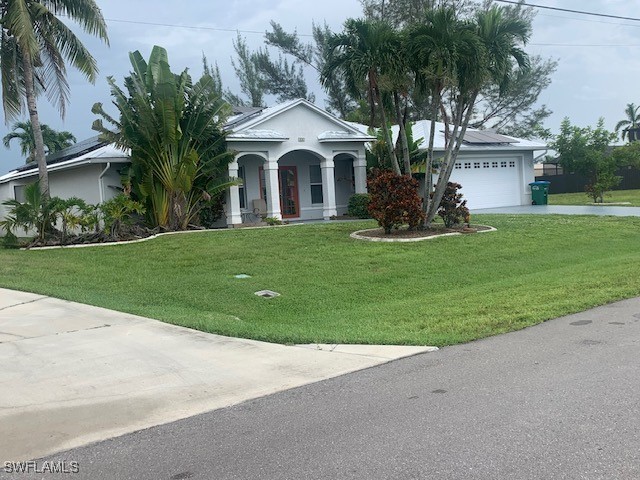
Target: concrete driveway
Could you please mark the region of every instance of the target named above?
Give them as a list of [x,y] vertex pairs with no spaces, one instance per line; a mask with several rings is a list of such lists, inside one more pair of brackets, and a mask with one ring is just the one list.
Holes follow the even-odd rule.
[[435,350],[429,347],[316,345],[287,346],[213,335],[162,323],[158,321],[43,296],[0,289],[0,462],[30,459],[172,421],[290,388],[333,377],[415,354]]
[[499,208],[477,209],[471,211],[472,214],[556,214],[571,215],[630,216],[640,216],[640,207],[599,206],[595,205],[591,206],[572,206],[550,205],[522,205],[524,206],[503,207]]

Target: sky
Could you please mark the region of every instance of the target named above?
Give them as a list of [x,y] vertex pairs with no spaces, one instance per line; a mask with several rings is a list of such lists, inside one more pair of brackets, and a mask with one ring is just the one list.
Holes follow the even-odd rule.
[[[38,104],[41,121],[58,130],[69,130],[79,141],[96,134],[90,127],[96,117],[90,112],[94,102],[103,102],[107,111],[115,114],[115,109],[111,108],[107,76],[113,76],[120,85],[130,70],[129,52],[139,50],[146,59],[154,44],[167,48],[172,69],[177,72],[187,67],[196,78],[202,73],[202,53],[219,65],[224,86],[239,93],[239,87],[230,60],[234,53],[232,42],[240,31],[251,50],[263,45],[264,32],[270,29],[270,20],[276,20],[287,31],[296,30],[302,39],[309,39],[313,22],[326,23],[335,31],[339,31],[346,18],[362,16],[359,0],[233,0],[225,3],[220,0],[134,0],[97,0],[107,21],[110,46],[80,32],[79,36],[98,61],[100,72],[96,85],[91,85],[69,67],[71,96],[65,120],[42,97]],[[540,9],[534,21],[532,37],[525,49],[528,53],[556,59],[560,63],[551,83],[538,100],[554,112],[544,125],[557,134],[561,120],[568,116],[572,123],[581,126],[595,125],[600,116],[604,118],[606,127],[612,131],[617,122],[624,118],[624,109],[628,103],[640,104],[638,81],[640,74],[640,22],[588,16]],[[532,0],[528,3],[623,16],[636,16],[626,0]],[[0,146],[0,175],[24,163],[16,141],[9,151]],[[308,73],[309,88],[316,94],[316,103],[324,107],[324,95],[313,73]],[[4,121],[0,126],[1,138],[10,131]]]

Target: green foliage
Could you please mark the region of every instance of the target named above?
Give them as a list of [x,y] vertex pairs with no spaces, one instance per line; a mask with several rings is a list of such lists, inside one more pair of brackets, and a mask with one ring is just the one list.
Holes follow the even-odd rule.
[[182,230],[198,219],[199,211],[212,198],[238,181],[227,177],[227,165],[233,158],[233,152],[227,151],[225,136],[222,125],[229,110],[228,106],[220,97],[217,83],[207,72],[194,84],[186,69],[178,75],[171,72],[166,50],[155,46],[147,63],[137,51],[130,54],[133,71],[124,81],[125,90],[118,87],[112,77],[108,78],[114,103],[121,115],[118,120],[105,112],[101,104],[94,105],[93,111],[113,126],[114,130],[105,129],[100,119],[94,122],[93,128],[102,134],[102,138],[122,148],[131,150],[131,165],[126,175],[128,185],[137,199],[145,205],[147,218],[151,226],[169,230]]
[[134,224],[137,218],[145,214],[145,206],[140,202],[134,201],[128,195],[121,194],[103,203],[98,207],[101,213],[105,231],[110,236],[114,238],[118,238],[126,227]]
[[468,223],[470,213],[466,205],[466,200],[463,200],[463,195],[457,192],[463,187],[460,184],[452,182],[448,182],[447,187],[440,203],[440,207],[437,214],[442,218],[446,227],[449,228],[460,225],[464,222]]
[[[44,200],[49,199],[49,185],[45,154],[45,147],[37,109],[37,99],[43,92],[64,118],[70,90],[65,62],[69,63],[94,84],[97,73],[97,63],[67,23],[68,20],[75,21],[82,30],[99,38],[108,43],[106,25],[100,9],[94,0],[0,0],[0,73],[2,89],[2,101],[6,121],[19,118],[27,111],[32,127],[35,150],[34,158],[38,165],[39,173],[39,186]],[[65,17],[65,21],[60,20],[61,15]]]
[[[28,163],[34,160],[36,147],[32,126],[30,121],[24,122],[17,122],[12,125],[12,131],[3,137],[3,143],[5,147],[9,149],[12,140],[18,140],[22,156],[23,155]],[[72,145],[77,141],[75,137],[71,132],[65,131],[57,131],[45,124],[40,124],[44,144],[47,154],[54,153]]]
[[281,220],[276,217],[265,217],[264,220],[268,225],[273,226],[277,225],[281,225],[283,224],[282,220]]
[[623,146],[615,147],[612,154],[616,162],[620,166],[631,166],[636,168],[640,168],[640,142],[631,142]]
[[3,202],[3,206],[8,207],[8,212],[5,218],[0,224],[7,233],[13,233],[18,230],[22,230],[26,235],[32,230],[36,230],[38,240],[43,240],[48,233],[53,231],[56,220],[56,213],[53,207],[59,199],[50,199],[43,197],[37,182],[32,184],[25,186],[25,202],[23,203],[13,199]]
[[354,217],[364,219],[371,218],[368,208],[371,199],[369,194],[354,194],[349,198],[348,207],[348,215]]
[[626,136],[630,142],[633,140],[631,131],[636,131],[635,134],[637,134],[637,129],[640,128],[640,105],[636,106],[633,102],[626,106],[625,110],[626,118],[618,122],[615,127],[616,136],[622,130],[621,137],[624,141]]
[[559,156],[557,160],[566,172],[573,172],[581,174],[589,178],[589,182],[585,187],[587,194],[596,202],[602,202],[605,192],[620,184],[620,177],[615,176],[615,172],[618,166],[617,159],[609,147],[610,143],[616,140],[617,135],[604,129],[604,119],[600,118],[595,128],[590,127],[582,128],[571,124],[568,118],[565,118],[561,124],[560,132],[550,144],[550,148],[556,151]]
[[57,222],[59,220],[61,227],[61,243],[65,244],[70,233],[78,230],[85,232],[98,228],[98,217],[96,207],[88,204],[82,199],[75,197],[64,199],[53,197],[50,203],[51,212]]
[[375,171],[369,179],[368,186],[370,201],[368,208],[371,215],[388,235],[393,228],[408,224],[410,229],[416,229],[425,218],[421,208],[421,200],[417,192],[418,182],[413,178],[388,171]]

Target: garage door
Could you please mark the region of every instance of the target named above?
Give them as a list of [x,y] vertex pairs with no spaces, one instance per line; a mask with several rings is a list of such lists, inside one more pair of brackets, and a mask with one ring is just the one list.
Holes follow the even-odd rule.
[[458,158],[450,180],[462,184],[461,192],[467,200],[468,208],[474,209],[521,205],[520,167],[521,161],[518,157],[503,157],[499,158],[482,158],[478,159],[468,158]]

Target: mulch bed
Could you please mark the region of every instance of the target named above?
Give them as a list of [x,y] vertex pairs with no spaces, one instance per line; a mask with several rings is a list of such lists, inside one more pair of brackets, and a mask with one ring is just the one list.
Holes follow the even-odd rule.
[[393,229],[390,234],[385,234],[383,228],[368,230],[360,232],[360,235],[368,237],[379,238],[399,239],[408,238],[425,238],[450,233],[458,233],[467,234],[476,233],[479,231],[483,231],[490,230],[490,227],[477,225],[472,225],[469,227],[451,228],[447,228],[443,226],[433,226],[432,228],[423,230],[408,230],[407,227],[402,227],[398,229]]

